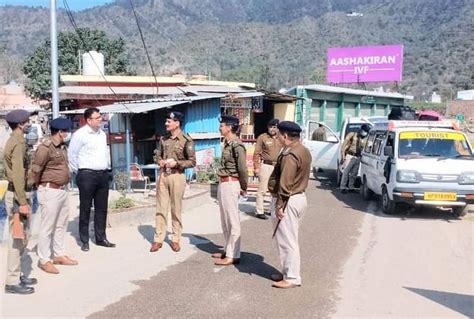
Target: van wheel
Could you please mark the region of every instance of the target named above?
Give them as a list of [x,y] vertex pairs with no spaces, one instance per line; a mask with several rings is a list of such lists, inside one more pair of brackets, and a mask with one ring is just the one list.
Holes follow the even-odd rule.
[[461,217],[465,216],[468,212],[468,205],[464,206],[457,206],[452,208],[453,210],[454,215],[457,217]]
[[396,203],[392,200],[391,200],[389,196],[388,191],[385,185],[382,188],[382,204],[383,212],[388,215],[391,215],[395,213],[396,209]]
[[370,200],[372,199],[374,194],[373,191],[368,188],[367,181],[365,176],[363,176],[362,183],[360,190],[362,196],[364,200]]

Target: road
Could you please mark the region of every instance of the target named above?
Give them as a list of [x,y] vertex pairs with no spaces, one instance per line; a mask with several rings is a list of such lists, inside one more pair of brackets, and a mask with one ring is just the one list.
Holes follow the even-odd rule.
[[[317,180],[312,180],[308,189],[309,208],[303,220],[301,231],[302,271],[303,285],[299,288],[283,290],[271,288],[270,274],[278,271],[279,265],[275,246],[271,239],[271,222],[253,218],[254,202],[242,203],[242,260],[240,265],[222,268],[213,265],[210,253],[219,249],[223,239],[220,231],[217,206],[212,200],[184,214],[185,231],[182,251],[176,255],[167,245],[155,255],[147,251],[154,232],[150,225],[109,229],[109,235],[119,246],[113,251],[92,246],[90,253],[82,253],[70,237],[68,245],[81,264],[76,268],[62,268],[59,276],[46,275],[33,267],[32,274],[41,280],[36,294],[27,297],[3,296],[4,317],[21,316],[47,316],[104,318],[227,317],[273,318],[296,317],[332,318],[337,317],[474,317],[473,246],[473,214],[462,220],[454,218],[447,212],[439,210],[404,211],[395,216],[387,216],[382,213],[378,202],[365,202],[356,194],[341,194],[324,174]],[[51,305],[52,298],[61,307]],[[31,254],[33,266],[37,257]],[[24,302],[28,302],[29,307],[20,307]]]

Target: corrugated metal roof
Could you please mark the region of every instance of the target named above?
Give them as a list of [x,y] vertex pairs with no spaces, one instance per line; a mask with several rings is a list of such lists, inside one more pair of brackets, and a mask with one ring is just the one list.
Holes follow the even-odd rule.
[[191,86],[183,86],[179,87],[183,92],[192,93],[198,95],[203,92],[212,93],[233,93],[248,92],[248,90],[239,87],[221,86],[198,86],[193,85]]
[[319,91],[323,92],[334,93],[343,93],[357,95],[384,97],[394,98],[413,99],[413,96],[408,95],[404,95],[400,93],[382,92],[363,90],[354,89],[338,87],[325,85],[308,85],[304,86],[298,86],[298,88],[303,88],[307,90]]
[[[225,95],[217,95],[196,96],[177,98],[172,98],[150,99],[137,101],[118,103],[102,106],[98,108],[101,113],[115,113],[128,114],[143,113],[154,110],[171,107],[177,105],[194,102],[194,101],[217,98],[221,98]],[[82,114],[84,111],[84,109],[76,109],[78,110],[63,111],[60,113],[65,114]]]
[[[76,94],[87,95],[114,95],[114,91],[118,95],[150,95],[152,96],[157,94],[157,87],[116,87],[112,86],[112,91],[109,87],[97,86],[64,86],[59,88],[60,97],[64,97],[66,95],[72,95]],[[168,95],[181,94],[184,92],[177,87],[158,87],[158,95]]]

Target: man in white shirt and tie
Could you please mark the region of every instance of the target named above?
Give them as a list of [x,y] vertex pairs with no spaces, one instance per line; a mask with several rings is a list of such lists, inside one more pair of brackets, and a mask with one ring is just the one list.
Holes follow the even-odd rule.
[[69,147],[69,163],[72,170],[77,173],[76,179],[76,183],[79,189],[80,206],[79,231],[83,251],[89,251],[89,230],[90,214],[92,203],[94,203],[94,229],[96,245],[106,247],[115,247],[115,244],[109,242],[106,236],[106,224],[108,204],[110,165],[110,158],[107,146],[106,137],[105,133],[101,130],[102,116],[97,108],[89,108],[84,111],[84,117],[87,123],[73,134]]

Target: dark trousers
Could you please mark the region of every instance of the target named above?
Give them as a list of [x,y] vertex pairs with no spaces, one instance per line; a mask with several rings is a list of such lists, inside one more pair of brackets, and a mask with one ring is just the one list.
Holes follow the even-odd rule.
[[79,225],[80,241],[87,244],[89,240],[89,227],[90,215],[92,203],[94,203],[94,230],[96,242],[103,242],[106,238],[106,225],[108,204],[109,184],[109,172],[105,171],[79,170],[76,179],[76,183],[79,189],[80,208]]

